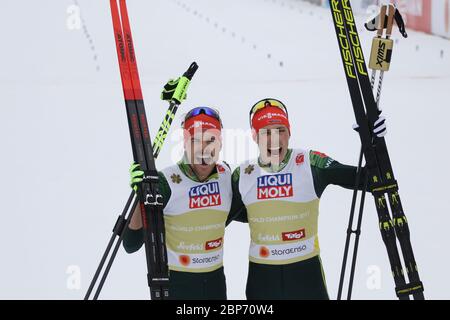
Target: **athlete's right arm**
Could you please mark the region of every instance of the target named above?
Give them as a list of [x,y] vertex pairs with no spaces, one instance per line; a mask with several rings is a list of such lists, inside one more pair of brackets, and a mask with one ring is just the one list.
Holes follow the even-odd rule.
[[[123,236],[123,245],[127,253],[132,253],[140,249],[144,242],[143,237],[142,220],[141,215],[140,206],[138,205],[132,215],[128,228],[125,228]],[[159,177],[160,181],[159,186],[159,190],[163,198],[163,209],[166,205],[171,195],[171,191],[166,179],[164,175],[160,172],[158,172]],[[131,181],[130,185],[137,193],[137,187],[138,183],[142,181],[143,173],[140,169],[138,165],[132,164],[130,169]]]

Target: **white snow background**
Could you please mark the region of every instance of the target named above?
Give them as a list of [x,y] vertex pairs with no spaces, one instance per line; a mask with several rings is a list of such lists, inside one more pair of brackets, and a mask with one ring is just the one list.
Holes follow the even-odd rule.
[[[82,299],[110,237],[112,228],[130,192],[128,170],[132,157],[108,0],[77,0],[82,19],[80,27],[73,26],[74,0],[1,0],[0,30],[4,30],[0,55],[0,210],[2,231],[0,235],[0,299]],[[153,137],[168,106],[159,99],[161,88],[168,79],[181,75],[193,60],[201,66],[191,84],[187,101],[181,106],[172,128],[178,128],[182,114],[194,105],[209,105],[220,109],[226,129],[248,130],[248,109],[257,100],[267,97],[282,99],[289,108],[292,129],[291,146],[321,150],[344,164],[357,164],[360,145],[359,138],[351,127],[355,121],[329,10],[292,0],[129,0],[128,5],[149,124]],[[388,127],[387,143],[412,235],[412,243],[428,299],[449,299],[448,286],[450,202],[447,187],[450,176],[447,169],[450,104],[450,40],[411,31],[405,40],[395,31],[396,42],[391,69],[385,76],[381,104]],[[367,195],[353,299],[395,299],[394,286],[372,199]],[[319,232],[324,267],[331,299],[336,296],[352,191],[329,185],[321,199]],[[129,255],[120,249],[100,298],[111,299],[148,299],[144,251]],[[226,230],[224,262],[229,299],[245,299],[249,236],[248,225],[233,222]],[[255,148],[247,136],[243,149],[236,149],[237,142],[225,136],[223,157],[234,167],[245,158],[245,148]],[[169,137],[157,162],[158,169],[175,162],[176,143]],[[361,28],[360,33],[368,60],[372,35]],[[380,276],[379,286],[373,284],[374,273]],[[365,17],[358,16],[358,23],[361,27]]]

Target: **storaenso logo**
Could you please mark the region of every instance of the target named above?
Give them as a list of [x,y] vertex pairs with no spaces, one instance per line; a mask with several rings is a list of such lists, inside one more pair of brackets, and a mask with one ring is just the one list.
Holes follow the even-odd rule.
[[218,182],[213,182],[209,183],[203,184],[199,186],[192,187],[189,192],[189,208],[193,209],[194,208],[201,208],[206,207],[217,206],[221,204],[221,198],[220,193],[219,186]]
[[199,258],[193,258],[192,261],[193,264],[209,264],[214,263],[218,261],[220,261],[220,254],[217,255],[209,257]]
[[353,48],[354,59],[355,59],[358,72],[362,75],[368,75],[365,69],[365,64],[363,52],[361,46],[359,37],[357,32],[357,28],[355,24],[355,20],[348,0],[342,0],[343,7],[347,25],[349,37],[351,41]]
[[271,251],[271,255],[276,256],[288,255],[301,252],[307,250],[307,246],[303,244],[304,245],[297,246],[297,247],[282,249],[272,249]]
[[340,47],[342,51],[342,55],[344,60],[346,73],[347,73],[348,77],[355,79],[356,77],[353,66],[353,60],[350,48],[345,29],[342,13],[338,8],[340,0],[332,0],[332,6],[333,14],[336,22],[336,26],[339,30],[338,34]]
[[384,42],[380,42],[379,45],[377,55],[377,65],[380,65],[378,66],[383,67],[384,58],[386,49],[386,44]]

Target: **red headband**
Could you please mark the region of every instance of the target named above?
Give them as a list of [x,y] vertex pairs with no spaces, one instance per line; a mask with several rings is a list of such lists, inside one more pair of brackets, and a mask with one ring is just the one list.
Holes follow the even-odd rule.
[[221,129],[221,125],[219,120],[213,117],[209,116],[205,114],[199,114],[188,119],[184,122],[185,136],[188,135],[186,134],[193,136],[195,131],[202,132],[208,130],[214,129],[219,131],[220,133]]
[[258,133],[260,129],[270,125],[282,125],[288,128],[290,133],[290,127],[289,120],[285,112],[281,109],[273,106],[269,106],[257,111],[253,116],[252,121],[252,127]]

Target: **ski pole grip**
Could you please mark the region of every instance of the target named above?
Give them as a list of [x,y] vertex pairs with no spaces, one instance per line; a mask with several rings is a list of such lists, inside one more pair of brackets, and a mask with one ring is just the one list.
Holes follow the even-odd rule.
[[191,80],[198,68],[198,64],[195,62],[193,62],[188,69],[188,70],[182,75],[190,80]]

